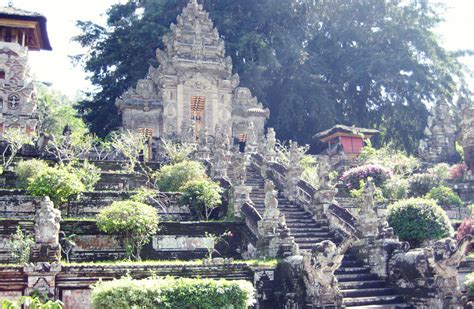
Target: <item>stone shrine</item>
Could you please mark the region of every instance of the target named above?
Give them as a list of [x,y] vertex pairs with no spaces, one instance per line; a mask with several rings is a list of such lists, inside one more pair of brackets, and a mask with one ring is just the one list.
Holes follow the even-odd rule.
[[160,64],[158,68],[150,67],[147,77],[138,81],[135,89],[130,89],[115,101],[122,115],[122,128],[136,132],[140,127],[153,129],[153,137],[159,137],[193,135],[196,140],[202,128],[206,128],[209,135],[214,136],[216,125],[225,127],[228,135],[237,138],[248,135],[252,126],[259,138],[263,137],[265,120],[269,117],[269,110],[264,108],[251,93],[248,88],[239,87],[239,76],[232,73],[232,59],[225,55],[225,45],[208,14],[198,2],[193,0],[185,7],[176,24],[171,24],[171,33],[164,38],[165,51],[157,49],[156,56]]
[[35,132],[38,121],[34,114],[36,107],[36,94],[33,80],[30,74],[30,69],[28,65],[28,51],[51,50],[51,48],[46,30],[46,18],[38,13],[34,13],[21,10],[11,7],[0,7],[0,135],[6,128],[16,128],[26,133]]

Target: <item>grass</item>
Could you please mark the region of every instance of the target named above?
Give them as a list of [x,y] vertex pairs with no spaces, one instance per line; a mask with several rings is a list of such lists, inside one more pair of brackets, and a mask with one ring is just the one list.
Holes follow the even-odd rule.
[[[65,262],[61,263],[65,266],[131,266],[165,266],[169,265],[190,266],[195,266],[204,265],[203,259],[199,260],[157,260],[135,261],[126,260],[114,261],[108,261],[86,262],[73,262],[67,263]],[[278,259],[255,259],[253,260],[235,260],[230,264],[246,264],[250,266],[259,267],[276,267],[279,261]]]

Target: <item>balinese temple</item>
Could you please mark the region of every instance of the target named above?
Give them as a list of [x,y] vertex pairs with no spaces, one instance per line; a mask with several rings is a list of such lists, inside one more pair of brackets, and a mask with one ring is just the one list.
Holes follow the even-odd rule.
[[375,135],[380,134],[379,130],[345,126],[346,125],[335,125],[334,127],[316,134],[314,137],[318,139],[322,142],[328,144],[328,151],[329,155],[341,152],[342,151],[347,158],[352,159],[356,157],[361,153],[361,149],[365,146],[365,142]]
[[37,120],[35,116],[36,104],[36,94],[35,89],[28,64],[28,51],[52,50],[48,37],[46,27],[46,18],[38,13],[34,13],[21,10],[11,7],[0,7],[0,135],[6,128],[17,128],[26,133],[30,133],[35,131],[37,126]]
[[232,59],[225,55],[225,45],[208,14],[196,0],[191,0],[177,19],[177,24],[171,24],[171,33],[164,38],[165,51],[157,49],[156,56],[160,64],[158,68],[150,67],[147,77],[138,81],[135,89],[130,89],[117,99],[116,103],[122,115],[122,128],[134,131],[142,129],[151,129],[154,137],[192,135],[197,137],[202,129],[206,130],[207,134],[214,135],[216,127],[235,138],[252,134],[258,137],[263,136],[265,122],[270,113],[254,98],[248,88],[239,87],[239,76],[232,73]]

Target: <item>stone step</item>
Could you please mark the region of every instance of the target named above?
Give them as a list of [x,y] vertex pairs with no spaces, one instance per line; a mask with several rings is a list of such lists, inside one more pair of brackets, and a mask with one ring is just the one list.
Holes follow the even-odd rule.
[[283,212],[284,216],[285,214],[285,218],[288,222],[288,219],[308,219],[313,221],[314,222],[312,218],[309,214],[305,213],[301,214],[295,213],[285,213]]
[[358,306],[377,305],[394,304],[403,303],[404,301],[403,297],[399,295],[383,295],[379,296],[368,297],[348,298],[344,298],[342,303],[346,306]]
[[341,289],[344,298],[351,298],[364,297],[381,296],[386,295],[386,296],[395,294],[395,290],[392,288],[387,287],[383,287],[381,288],[377,288],[359,289],[355,289],[345,290]]
[[288,225],[292,223],[303,223],[307,225],[308,223],[312,224],[311,223],[316,225],[315,221],[311,218],[287,218],[285,217],[286,220],[285,220]]
[[300,235],[310,233],[328,233],[330,232],[328,228],[324,227],[310,227],[306,226],[304,227],[296,227],[290,228],[292,235]]
[[337,274],[336,277],[337,278],[339,282],[356,281],[376,280],[380,278],[375,274],[369,273],[365,273],[363,274]]
[[335,272],[336,276],[338,274],[354,274],[359,273],[361,274],[370,273],[370,267],[368,266],[362,266],[360,267],[341,267]]
[[360,267],[365,265],[361,262],[356,260],[343,260],[341,266],[342,267]]
[[387,285],[386,281],[378,279],[376,280],[357,281],[353,281],[339,282],[338,284],[340,289],[343,290],[362,289],[375,288],[379,288],[386,287]]
[[344,308],[351,309],[410,309],[415,308],[414,306],[402,303],[397,303],[399,304],[394,304],[374,305],[354,306],[347,306]]
[[327,240],[331,238],[322,236],[320,237],[302,238],[296,238],[295,236],[295,242],[298,244],[307,245],[305,244],[315,245],[325,240]]

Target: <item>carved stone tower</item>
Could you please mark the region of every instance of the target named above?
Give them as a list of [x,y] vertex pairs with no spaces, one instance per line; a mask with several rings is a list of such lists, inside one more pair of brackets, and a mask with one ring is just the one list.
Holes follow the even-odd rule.
[[51,50],[51,48],[46,30],[46,18],[40,14],[28,12],[10,7],[0,7],[0,135],[5,129],[12,128],[17,128],[26,133],[30,133],[36,131],[37,121],[34,114],[36,107],[36,95],[35,88],[32,81],[28,64],[28,51]]
[[269,113],[252,97],[249,88],[238,88],[239,78],[237,74],[232,74],[232,59],[225,56],[225,45],[208,14],[196,0],[192,0],[184,9],[181,15],[177,17],[177,24],[171,24],[171,33],[164,38],[165,51],[157,49],[156,56],[160,64],[158,68],[150,67],[147,78],[138,82],[136,88],[128,91],[115,101],[122,114],[122,127],[132,131],[142,128],[152,128],[154,136],[189,135],[198,136],[201,129],[205,128],[210,135],[214,135],[216,126],[235,137],[243,133],[249,134],[247,129],[254,127],[258,135],[262,136],[264,123]]

